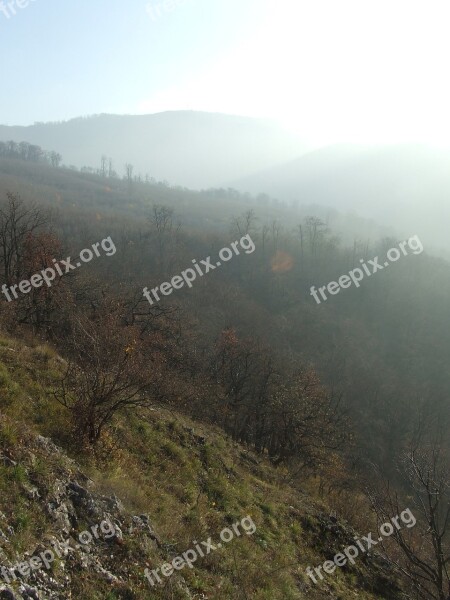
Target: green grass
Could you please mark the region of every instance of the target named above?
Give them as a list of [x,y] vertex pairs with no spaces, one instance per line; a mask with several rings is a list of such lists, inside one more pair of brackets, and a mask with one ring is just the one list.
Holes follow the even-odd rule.
[[[0,451],[12,448],[19,458],[17,467],[0,466],[0,510],[11,517],[15,529],[13,550],[28,551],[47,533],[53,533],[42,505],[27,498],[24,487],[36,483],[50,487],[62,466],[60,457],[50,460],[36,453],[32,458],[22,451],[28,437],[38,433],[50,437],[67,452],[96,483],[100,493],[117,495],[132,514],[148,513],[154,527],[165,544],[178,554],[192,547],[194,540],[217,540],[221,530],[250,514],[257,527],[255,535],[237,537],[217,551],[197,561],[194,569],[181,571],[194,598],[277,600],[336,597],[372,600],[378,597],[358,587],[357,574],[370,578],[361,562],[353,571],[338,570],[334,576],[328,577],[325,588],[313,587],[304,571],[307,565],[316,566],[326,559],[321,550],[322,542],[317,534],[318,514],[329,509],[322,502],[299,492],[283,482],[283,471],[277,471],[264,461],[254,465],[245,460],[241,448],[216,428],[195,423],[186,418],[161,410],[130,411],[118,418],[103,440],[102,458],[76,454],[71,439],[69,417],[52,395],[62,367],[61,361],[51,349],[41,346],[32,347],[0,337]],[[184,600],[187,596],[174,577],[166,581],[167,587],[150,589],[143,577],[145,565],[155,568],[174,556],[167,550],[165,554],[149,547],[144,552],[139,540],[124,534],[125,542],[121,562],[127,566],[126,590],[113,588],[93,572],[73,573],[73,597],[95,599],[137,598]],[[205,443],[199,443],[198,436],[205,437]]]

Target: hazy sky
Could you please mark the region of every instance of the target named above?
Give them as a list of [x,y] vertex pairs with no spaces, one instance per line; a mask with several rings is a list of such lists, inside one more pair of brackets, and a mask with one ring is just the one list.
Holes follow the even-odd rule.
[[[419,140],[450,144],[449,24],[450,6],[449,0],[173,0],[173,11],[161,0],[30,0],[28,7],[0,13],[0,39],[2,90],[0,97],[0,124],[26,124],[105,112],[136,114],[178,109],[189,109],[278,118],[305,138],[321,143],[340,141],[388,141]],[[4,5],[20,3],[27,0],[4,0]]]

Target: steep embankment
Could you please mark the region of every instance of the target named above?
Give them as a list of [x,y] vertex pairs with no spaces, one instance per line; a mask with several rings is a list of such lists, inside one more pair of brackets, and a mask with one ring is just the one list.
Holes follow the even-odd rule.
[[[283,482],[283,474],[228,439],[221,431],[189,422],[186,418],[161,409],[125,414],[108,433],[95,459],[75,453],[64,409],[56,403],[51,393],[64,361],[47,347],[33,347],[2,337],[0,343],[0,566],[9,567],[46,554],[48,564],[34,569],[24,567],[0,585],[0,598],[105,599],[271,599],[354,599],[400,598],[376,557],[366,557],[351,568],[341,569],[315,587],[306,576],[305,567],[318,565],[352,542],[354,534],[345,521],[331,519],[325,506]],[[218,540],[219,532],[250,515],[257,529],[249,535],[242,534],[196,562],[193,569],[185,568],[163,579],[163,584],[151,588],[143,573],[146,568],[155,569],[194,546],[193,540]]]

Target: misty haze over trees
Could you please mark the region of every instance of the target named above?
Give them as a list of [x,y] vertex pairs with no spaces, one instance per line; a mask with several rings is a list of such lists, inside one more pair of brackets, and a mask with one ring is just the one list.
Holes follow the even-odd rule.
[[[14,0],[0,5],[0,44],[17,50],[16,62],[5,61],[0,130],[0,597],[12,600],[343,600],[450,600],[450,242],[450,129],[447,116],[450,95],[442,80],[450,47],[446,3],[319,2],[250,0],[129,3],[121,8],[99,0],[83,15],[71,3],[50,5]],[[98,535],[103,522],[114,526],[110,537]],[[255,526],[244,534],[236,526],[246,520]]]
[[[266,195],[290,205],[320,207],[321,215],[326,210],[355,215],[375,222],[378,228],[389,227],[396,235],[405,236],[420,228],[423,241],[436,253],[448,257],[450,250],[445,220],[450,218],[447,198],[450,193],[450,151],[421,144],[363,145],[334,145],[318,149],[299,136],[290,134],[271,121],[196,112],[173,112],[154,115],[132,116],[103,115],[57,123],[41,123],[26,127],[0,127],[0,139],[27,140],[33,150],[35,143],[45,148],[56,147],[60,153],[49,153],[49,160],[60,165],[62,153],[65,164],[74,168],[123,177],[127,164],[140,181],[160,181],[172,185],[195,189],[228,188],[258,196]],[[430,211],[441,216],[438,220],[430,219]],[[4,149],[2,155],[11,157],[11,150]]]

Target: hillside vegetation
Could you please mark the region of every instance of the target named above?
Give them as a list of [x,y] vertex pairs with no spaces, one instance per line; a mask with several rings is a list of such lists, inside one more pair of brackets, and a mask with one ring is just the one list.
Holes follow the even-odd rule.
[[[198,193],[151,182],[69,170],[23,160],[1,160],[0,213],[0,244],[2,404],[0,408],[4,430],[4,527],[6,560],[33,549],[44,533],[63,539],[106,510],[117,521],[121,536],[94,545],[90,568],[76,551],[64,567],[64,597],[183,598],[401,598],[445,598],[449,520],[445,518],[449,500],[448,453],[449,323],[450,265],[428,254],[417,235],[408,239],[355,237],[350,246],[323,219],[264,197],[250,198],[227,189]],[[417,526],[314,585],[304,568],[321,564],[354,541],[407,509],[415,512]],[[157,566],[249,515],[257,529],[168,579],[166,588],[150,589],[143,570]],[[380,257],[381,266],[391,248],[404,248],[397,259],[354,285],[317,303],[311,292]],[[24,515],[15,521],[16,507],[23,507]],[[45,452],[59,457],[47,465]]]
[[[63,363],[56,353],[47,347],[26,344],[3,337],[0,343],[1,386],[2,404],[0,426],[1,477],[0,518],[2,564],[15,564],[70,537],[72,549],[48,571],[39,571],[31,577],[22,577],[8,589],[33,589],[46,598],[108,599],[119,598],[160,599],[215,598],[295,599],[308,598],[395,598],[395,585],[375,557],[343,570],[318,588],[306,576],[305,567],[319,564],[351,542],[355,533],[345,520],[333,521],[327,505],[314,499],[314,484],[302,489],[290,485],[288,474],[234,443],[218,429],[202,425],[164,409],[124,413],[107,435],[95,457],[77,453],[69,435],[70,423],[51,395]],[[153,569],[192,546],[193,540],[217,539],[220,530],[250,514],[257,528],[254,535],[234,540],[228,546],[198,561],[192,571],[187,569],[153,589],[144,577],[145,567]],[[74,548],[78,533],[108,516],[121,529],[121,537],[97,542],[85,552]],[[74,492],[74,483],[87,490],[96,512],[89,511]],[[61,506],[69,509],[71,525],[69,532],[65,531]],[[147,514],[151,527],[141,526],[142,516]],[[66,450],[56,449],[50,439]]]

